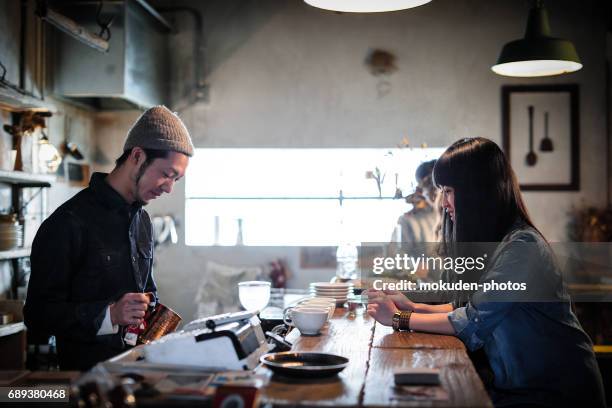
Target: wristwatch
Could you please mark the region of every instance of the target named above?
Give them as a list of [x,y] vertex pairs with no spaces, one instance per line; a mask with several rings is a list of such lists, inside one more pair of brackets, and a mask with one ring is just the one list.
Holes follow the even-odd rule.
[[410,329],[409,324],[412,311],[404,311],[400,312],[398,328],[400,329],[398,330],[405,330],[409,331]]
[[405,330],[409,330],[409,324],[412,311],[398,311],[393,314],[392,320],[392,326],[393,330],[398,331]]
[[399,331],[400,329],[399,325],[400,321],[401,313],[402,312],[398,311],[394,313],[392,319],[392,327],[394,331]]

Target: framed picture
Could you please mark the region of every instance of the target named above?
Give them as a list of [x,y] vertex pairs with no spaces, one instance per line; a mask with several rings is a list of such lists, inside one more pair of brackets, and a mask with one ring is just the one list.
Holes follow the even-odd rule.
[[574,84],[562,85],[502,86],[502,136],[503,148],[516,174],[522,190],[559,191],[580,190],[580,180],[579,111],[579,87]]

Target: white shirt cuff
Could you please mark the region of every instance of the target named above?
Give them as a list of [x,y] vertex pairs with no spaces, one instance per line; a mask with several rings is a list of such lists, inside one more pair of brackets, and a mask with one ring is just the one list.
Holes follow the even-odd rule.
[[97,333],[97,335],[103,335],[114,334],[118,333],[119,326],[117,325],[113,325],[112,322],[110,312],[110,307],[109,305],[106,309],[105,317]]

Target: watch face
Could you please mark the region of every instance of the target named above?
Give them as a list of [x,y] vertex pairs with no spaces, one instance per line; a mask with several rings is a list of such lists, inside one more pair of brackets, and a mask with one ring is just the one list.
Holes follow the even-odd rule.
[[245,408],[245,402],[243,398],[243,397],[238,394],[231,394],[227,396],[220,402],[220,408]]

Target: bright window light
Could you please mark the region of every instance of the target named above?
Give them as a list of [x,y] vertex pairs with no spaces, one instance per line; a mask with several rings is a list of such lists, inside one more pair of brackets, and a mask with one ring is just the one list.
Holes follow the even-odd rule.
[[[199,148],[190,162],[186,177],[186,245],[208,246],[212,245],[287,246],[333,246],[346,242],[386,242],[390,240],[398,217],[411,208],[401,199],[393,199],[397,185],[405,195],[414,191],[416,183],[414,177],[417,166],[422,162],[439,157],[444,148],[396,148],[392,149],[348,148],[309,149]],[[376,180],[372,177],[377,167],[380,172],[381,186],[380,197]]]

